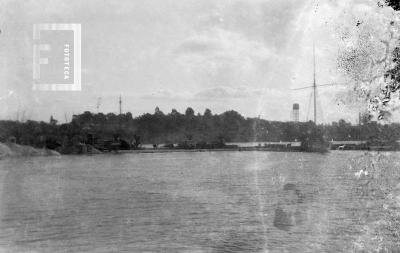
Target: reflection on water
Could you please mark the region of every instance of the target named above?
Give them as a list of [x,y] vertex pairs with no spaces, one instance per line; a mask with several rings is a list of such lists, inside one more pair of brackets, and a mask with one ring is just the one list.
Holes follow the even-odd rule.
[[[357,152],[333,152],[328,155],[295,153],[241,152],[211,152],[203,153],[136,154],[116,155],[47,157],[0,160],[0,181],[2,185],[0,195],[0,250],[11,252],[354,252],[381,247],[372,239],[372,234],[381,232],[383,241],[393,249],[395,236],[388,237],[380,227],[391,227],[387,217],[392,211],[382,218],[387,197],[395,193],[389,186],[395,182],[378,180],[377,172],[369,171],[374,177],[365,191],[365,184],[353,175],[369,162],[365,154]],[[385,158],[386,164],[375,164],[381,170],[398,166],[397,154],[393,153]],[[393,169],[389,178],[399,178],[398,171]],[[376,191],[378,186],[388,186],[382,191]]]
[[283,188],[283,195],[279,202],[278,206],[275,210],[275,215],[273,223],[275,227],[282,230],[289,231],[292,226],[301,225],[305,218],[300,208],[304,201],[301,191],[297,188],[295,184],[291,183],[286,183]]

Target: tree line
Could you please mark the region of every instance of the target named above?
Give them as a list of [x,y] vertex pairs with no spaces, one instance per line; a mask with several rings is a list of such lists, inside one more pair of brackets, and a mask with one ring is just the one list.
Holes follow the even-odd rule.
[[203,114],[197,113],[190,107],[186,109],[185,113],[181,113],[174,109],[166,115],[157,107],[153,114],[147,113],[134,118],[130,112],[118,115],[113,113],[104,114],[100,113],[94,113],[87,111],[81,114],[74,115],[71,122],[60,124],[52,116],[49,122],[27,120],[29,121],[24,122],[4,120],[0,122],[0,141],[5,142],[11,137],[15,138],[17,143],[37,147],[72,146],[78,143],[87,142],[88,136],[100,140],[124,139],[129,143],[139,143],[159,144],[180,143],[188,141],[195,143],[238,142],[251,142],[308,141],[353,140],[366,140],[374,144],[392,144],[400,139],[400,124],[395,123],[389,124],[382,124],[368,120],[365,116],[360,124],[354,125],[343,120],[329,124],[316,125],[312,122],[288,122],[270,121],[265,119],[244,117],[237,112],[232,110],[219,114],[214,114],[207,108]]

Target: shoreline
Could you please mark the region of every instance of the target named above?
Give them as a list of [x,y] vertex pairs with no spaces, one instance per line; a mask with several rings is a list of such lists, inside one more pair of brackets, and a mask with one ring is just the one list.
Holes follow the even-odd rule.
[[252,151],[260,151],[281,152],[300,152],[302,151],[292,150],[277,150],[258,148],[234,148],[236,149],[228,148],[221,148],[217,149],[152,149],[132,150],[121,150],[116,153],[163,153],[184,152],[214,152],[214,151],[218,152],[237,151],[235,152]]
[[23,157],[44,156],[60,156],[61,154],[57,151],[45,148],[35,148],[31,146],[26,145],[22,145],[14,143],[1,143],[0,141],[0,160],[1,158],[12,157]]
[[54,150],[34,148],[34,147],[12,143],[0,143],[0,158],[15,157],[15,158],[24,157],[62,156],[77,155],[79,156],[84,155],[102,155],[111,154],[115,155],[122,154],[145,154],[168,153],[183,153],[206,152],[252,152],[256,151],[261,152],[287,152],[314,153],[325,154],[331,152],[361,151],[364,152],[396,152],[400,151],[395,149],[391,150],[382,150],[378,149],[364,150],[360,149],[348,150],[334,150],[330,149],[322,150],[302,150],[298,148],[282,148],[260,147],[241,147],[229,148],[195,149],[197,148],[189,149],[184,149],[162,148],[155,149],[147,148],[142,149],[120,150],[96,152],[76,153],[66,154],[60,153]]
[[308,151],[296,149],[278,149],[251,147],[243,147],[241,148],[233,148],[199,149],[166,149],[168,148],[162,149],[143,149],[110,151],[106,152],[97,153],[75,154],[60,154],[63,155],[92,155],[115,154],[115,155],[122,154],[142,154],[142,153],[146,154],[167,153],[184,153],[207,152],[252,152],[256,151],[263,152],[277,152],[300,153],[311,153],[324,154],[332,152],[330,151],[337,152],[346,152],[350,151],[350,152],[354,151],[363,152],[399,152],[400,150],[356,150],[358,149],[352,150],[331,150],[329,149],[323,152],[319,151]]
[[316,153],[322,153],[320,152],[311,152],[293,149],[280,149],[282,150],[268,148],[248,147],[242,148],[244,147],[240,148],[226,148],[204,149],[166,149],[168,148],[162,149],[146,149],[126,150],[122,150],[106,152],[102,152],[101,154],[129,154],[150,153],[148,154],[155,153],[184,153],[205,152],[245,152],[255,151],[270,152],[293,152]]

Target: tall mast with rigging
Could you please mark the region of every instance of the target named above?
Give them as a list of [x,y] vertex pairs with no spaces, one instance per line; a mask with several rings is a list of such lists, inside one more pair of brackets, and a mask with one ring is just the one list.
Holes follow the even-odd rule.
[[[346,83],[335,83],[337,82],[320,84],[317,85],[316,80],[316,68],[315,45],[313,42],[313,82],[312,86],[309,86],[291,89],[294,90],[300,90],[312,88],[314,92],[310,93],[313,95],[314,113],[314,123],[317,124],[317,87],[332,86],[339,85],[343,85]],[[311,95],[310,97],[310,103],[311,105]],[[310,105],[309,106],[310,109]]]

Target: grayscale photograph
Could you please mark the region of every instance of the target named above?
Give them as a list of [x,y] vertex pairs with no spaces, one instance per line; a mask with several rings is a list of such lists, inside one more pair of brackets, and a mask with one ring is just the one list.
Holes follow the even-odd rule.
[[0,253],[106,253],[110,252],[145,253],[298,253],[309,252],[400,253],[400,0],[0,0]]

